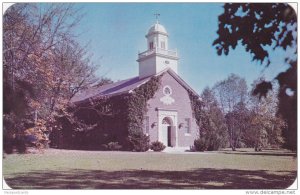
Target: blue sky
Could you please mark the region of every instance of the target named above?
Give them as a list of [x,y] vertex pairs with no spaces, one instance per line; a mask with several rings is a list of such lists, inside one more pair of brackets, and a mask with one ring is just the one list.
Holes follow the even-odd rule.
[[218,81],[225,79],[230,73],[234,73],[244,77],[249,85],[257,78],[263,75],[268,79],[272,79],[281,71],[286,69],[286,66],[282,66],[285,55],[286,56],[285,52],[279,51],[270,52],[272,64],[266,69],[259,64],[251,61],[251,57],[242,46],[238,47],[227,56],[218,56],[215,49],[212,47],[212,43],[217,37],[218,17],[223,11],[222,4],[216,3],[90,3],[86,4],[76,4],[86,13],[76,31],[81,33],[79,39],[82,44],[86,43],[90,41],[89,50],[93,55],[92,60],[97,64],[101,66],[96,75],[110,78],[115,81],[130,78],[138,75],[138,64],[136,61],[138,53],[146,50],[146,40],[145,35],[150,27],[156,22],[154,13],[160,13],[161,15],[159,19],[160,23],[164,25],[169,34],[169,49],[178,49],[180,60],[178,73],[184,80],[200,94],[206,86],[212,87]]

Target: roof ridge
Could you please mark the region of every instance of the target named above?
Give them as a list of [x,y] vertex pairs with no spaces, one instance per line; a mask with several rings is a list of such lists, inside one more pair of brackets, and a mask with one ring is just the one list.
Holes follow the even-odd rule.
[[165,68],[165,69],[161,71],[156,74],[141,78],[138,76],[133,77],[112,83],[107,84],[99,86],[94,86],[85,90],[82,91],[74,96],[71,100],[71,102],[75,103],[76,102],[83,102],[88,100],[92,98],[96,98],[112,96],[128,93],[133,90],[137,88],[141,85],[149,81],[151,77],[156,77],[163,74],[167,72],[182,86],[187,90],[189,90],[193,93],[199,97],[200,97],[198,93],[191,88],[183,79],[170,68]]
[[200,97],[200,96],[193,88],[189,86],[187,82],[186,82],[177,74],[170,68],[169,69],[168,67],[167,72],[169,72],[172,77],[173,75],[173,78],[179,82],[184,88],[188,89],[196,95]]

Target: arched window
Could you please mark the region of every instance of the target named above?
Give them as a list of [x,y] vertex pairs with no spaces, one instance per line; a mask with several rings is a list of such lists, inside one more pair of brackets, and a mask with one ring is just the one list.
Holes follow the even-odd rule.
[[151,51],[154,47],[154,46],[153,42],[150,42],[149,44],[149,48]]
[[162,121],[162,125],[163,124],[167,125],[172,126],[172,119],[168,117],[164,117]]
[[161,43],[161,48],[164,49],[165,49],[165,42],[163,40]]

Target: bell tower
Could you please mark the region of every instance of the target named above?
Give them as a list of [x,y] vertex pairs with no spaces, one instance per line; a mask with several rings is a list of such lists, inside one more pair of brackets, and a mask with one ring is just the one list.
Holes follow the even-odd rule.
[[[178,62],[179,58],[176,50],[169,50],[168,43],[168,38],[169,36],[164,26],[160,25],[158,19],[157,19],[156,23],[150,28],[146,36],[147,40],[147,50],[143,52],[138,54],[138,58],[137,62],[139,62],[139,77],[142,78],[154,75],[158,73],[167,68],[171,68],[177,75],[177,70]],[[155,14],[157,18],[159,14]]]

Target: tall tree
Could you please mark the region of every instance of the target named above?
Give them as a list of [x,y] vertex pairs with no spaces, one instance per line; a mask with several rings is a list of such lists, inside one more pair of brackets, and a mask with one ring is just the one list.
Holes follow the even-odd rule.
[[240,102],[245,102],[247,99],[247,85],[245,79],[242,78],[235,74],[231,74],[224,80],[217,83],[213,86],[213,89],[216,95],[216,97],[219,102],[223,112],[225,113],[230,112],[233,110],[234,106],[238,104]]
[[[278,102],[277,95],[275,89],[269,92],[265,98],[260,98],[256,96],[250,96],[249,107],[251,111],[251,127],[246,131],[244,135],[244,140],[248,141],[248,146],[254,147],[258,150],[258,146],[265,147],[269,146],[274,147],[278,147],[282,146],[283,140],[282,133],[282,129],[286,128],[283,120],[280,115],[276,114],[278,109]],[[260,82],[263,78],[255,81],[252,85],[252,90],[256,90],[255,89],[256,84]]]
[[94,81],[94,69],[88,57],[86,50],[77,43],[72,30],[78,23],[81,16],[78,11],[70,4],[25,4],[21,3],[12,5],[5,13],[3,19],[3,58],[4,106],[4,115],[5,143],[9,143],[10,138],[18,137],[23,140],[26,134],[43,131],[48,132],[52,129],[49,124],[55,120],[55,116],[60,110],[64,110],[72,96],[82,88],[87,86]]
[[[275,49],[279,48],[287,51],[288,49],[294,51],[281,64],[290,66],[287,70],[278,74],[274,79],[278,81],[279,85],[279,91],[278,95],[279,103],[279,107],[278,112],[287,123],[288,127],[284,132],[286,147],[296,151],[297,147],[297,63],[297,15],[291,6],[285,3],[246,3],[242,4],[238,3],[226,3],[224,6],[224,11],[219,17],[219,27],[217,32],[218,37],[213,43],[219,56],[223,54],[228,55],[230,48],[235,49],[238,44],[243,45],[247,52],[251,52],[252,59],[268,67],[272,64],[269,53],[270,49]],[[268,91],[272,90],[272,82],[268,81],[261,81],[252,93],[261,97],[265,97]]]
[[240,102],[234,106],[232,111],[231,111],[226,114],[226,121],[229,135],[230,139],[230,145],[233,151],[234,151],[239,147],[243,147],[245,143],[244,142],[243,138],[245,134],[246,131],[251,128],[251,122],[250,124],[251,118],[250,112],[249,110],[244,102]]
[[227,130],[226,125],[225,118],[221,110],[218,105],[218,103],[213,92],[210,88],[206,87],[203,91],[201,95],[202,103],[203,103],[202,112],[203,112],[201,126],[200,137],[204,138],[207,150],[218,150],[221,148],[226,147],[227,143]]
[[[236,125],[238,120],[238,111],[241,111],[241,110],[236,109],[241,107],[241,105],[245,105],[247,98],[248,93],[247,92],[247,85],[245,79],[242,78],[232,73],[228,78],[215,84],[213,88],[216,94],[216,96],[219,102],[223,112],[226,117],[227,126],[228,130],[228,136],[230,145],[233,151],[237,147],[241,134],[242,130]],[[244,112],[240,112],[241,115]],[[240,105],[240,107],[236,106]]]

